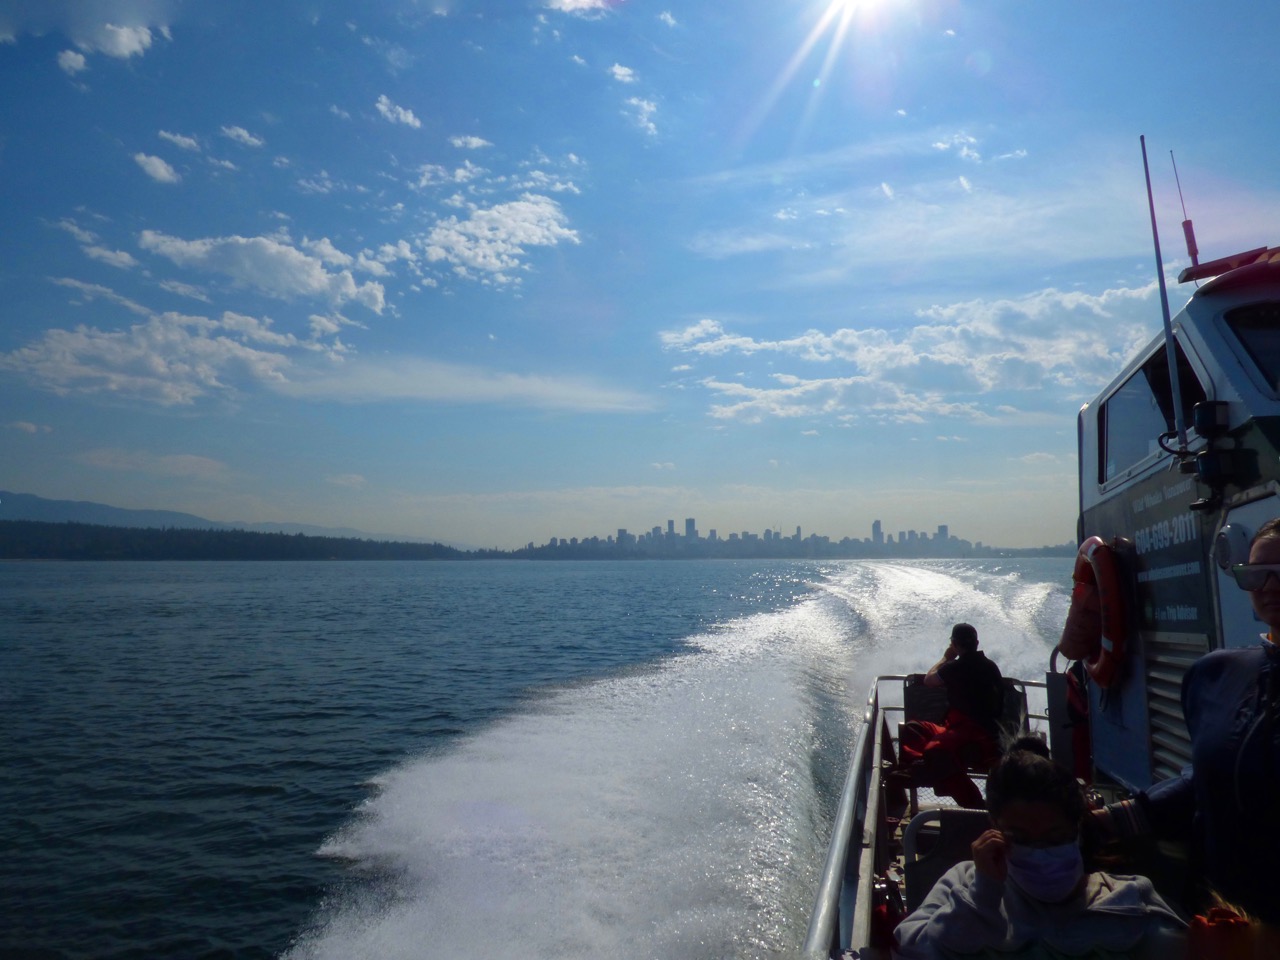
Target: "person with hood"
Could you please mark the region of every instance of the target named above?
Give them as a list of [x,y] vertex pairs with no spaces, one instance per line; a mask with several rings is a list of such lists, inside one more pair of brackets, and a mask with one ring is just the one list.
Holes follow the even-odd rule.
[[959,863],[940,878],[918,909],[903,919],[894,930],[894,960],[938,960],[985,950],[1024,956],[1109,955],[1156,958],[1184,955],[1186,924],[1145,878],[1087,871],[1079,840],[1087,806],[1082,788],[1071,772],[1050,759],[1048,748],[1039,737],[1025,736],[1017,740],[988,776],[987,797],[991,827],[972,844],[972,860]]

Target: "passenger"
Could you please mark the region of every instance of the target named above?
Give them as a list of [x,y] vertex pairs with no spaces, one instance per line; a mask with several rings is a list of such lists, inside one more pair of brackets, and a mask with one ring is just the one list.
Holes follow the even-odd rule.
[[953,797],[963,808],[984,809],[982,793],[965,772],[970,768],[985,769],[999,757],[998,722],[1003,711],[1004,688],[999,667],[978,650],[977,630],[967,622],[953,625],[949,644],[942,657],[924,676],[924,685],[946,688],[948,710],[942,724],[915,720],[905,723],[900,733],[900,755],[898,768],[887,777],[890,785],[929,786],[939,795]]
[[1080,845],[1081,827],[1087,809],[1082,788],[1070,772],[1050,759],[1048,748],[1040,737],[1021,736],[991,772],[986,790],[992,826],[972,844],[973,860],[960,862],[942,876],[917,910],[905,917],[894,931],[893,957],[899,960],[933,960],[984,951],[1009,952],[1016,956],[1079,956],[1182,957],[1186,925],[1160,897],[1147,878],[1086,871]]
[[1197,660],[1184,675],[1181,692],[1182,706],[1191,740],[1191,764],[1177,777],[1162,781],[1135,797],[1096,812],[1097,824],[1105,835],[1124,837],[1147,834],[1190,841],[1193,871],[1206,886],[1268,925],[1280,925],[1280,900],[1274,893],[1275,868],[1280,861],[1280,826],[1276,825],[1280,801],[1280,650],[1275,643],[1280,634],[1280,517],[1262,524],[1251,542],[1248,563],[1232,567],[1238,586],[1249,592],[1254,612],[1270,629],[1261,642],[1250,647],[1214,651]]

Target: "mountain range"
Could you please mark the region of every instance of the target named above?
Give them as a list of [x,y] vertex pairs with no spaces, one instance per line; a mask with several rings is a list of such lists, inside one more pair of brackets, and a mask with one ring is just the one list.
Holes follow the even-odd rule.
[[289,523],[256,523],[215,521],[192,514],[174,511],[121,508],[93,502],[47,499],[34,495],[0,490],[0,520],[22,520],[48,522],[75,522],[119,527],[242,530],[264,533],[280,533],[345,538],[426,542],[420,538],[380,535],[349,528]]

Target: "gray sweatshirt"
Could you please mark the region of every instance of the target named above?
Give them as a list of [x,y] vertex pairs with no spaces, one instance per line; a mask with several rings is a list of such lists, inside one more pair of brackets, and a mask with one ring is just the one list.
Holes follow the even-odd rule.
[[1182,949],[1186,925],[1158,894],[1146,877],[1090,873],[1082,890],[1062,903],[1045,903],[1029,897],[1011,880],[1002,884],[976,871],[973,861],[963,861],[942,876],[918,909],[902,920],[895,931],[893,957],[903,960],[937,960],[987,950],[1017,953],[1017,957],[1104,956],[1142,957],[1171,956],[1171,947]]

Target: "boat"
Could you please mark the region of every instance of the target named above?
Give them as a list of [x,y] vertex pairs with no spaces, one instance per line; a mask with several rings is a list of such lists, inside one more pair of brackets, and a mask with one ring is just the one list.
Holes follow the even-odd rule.
[[[1262,247],[1201,263],[1190,219],[1182,222],[1191,264],[1178,275],[1179,284],[1195,284],[1183,309],[1170,318],[1148,176],[1148,193],[1165,328],[1078,414],[1079,504],[1074,594],[1062,641],[1041,678],[1011,681],[1010,690],[1034,705],[1006,722],[1046,735],[1052,755],[1083,779],[1095,803],[1119,800],[1176,774],[1191,761],[1191,747],[1180,703],[1181,680],[1189,665],[1212,649],[1254,643],[1261,630],[1246,593],[1235,584],[1230,567],[1247,560],[1252,532],[1280,512],[1280,247]],[[887,958],[891,919],[914,908],[937,876],[970,854],[968,844],[987,826],[986,812],[962,810],[933,796],[903,795],[881,777],[898,754],[897,730],[904,720],[928,715],[914,692],[919,676],[879,676],[872,685],[841,796],[804,946],[806,958]],[[1137,852],[1133,872],[1166,879],[1165,899],[1176,903],[1187,852],[1170,843]],[[1090,591],[1100,601],[1091,607],[1081,600]]]

